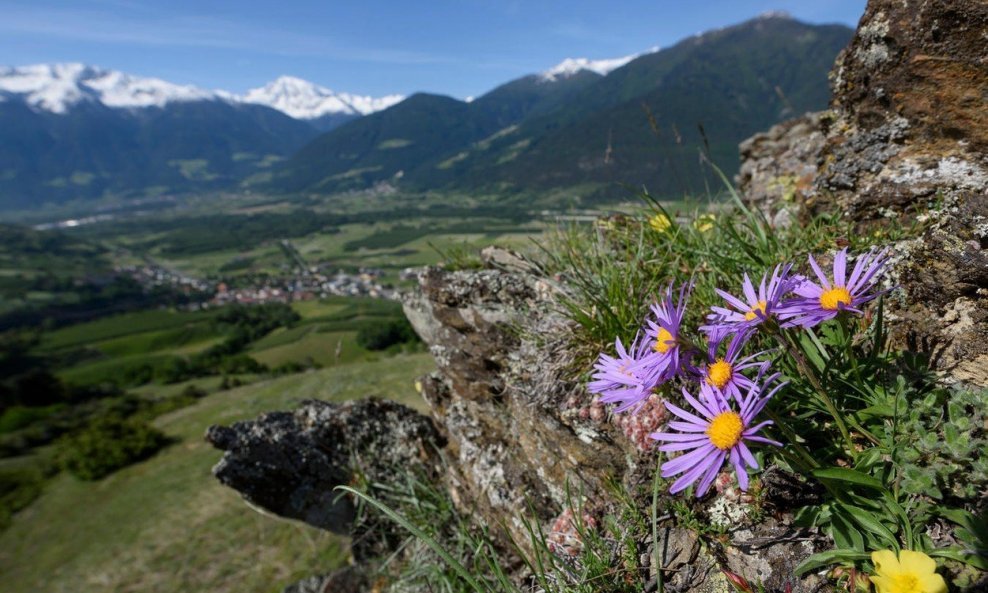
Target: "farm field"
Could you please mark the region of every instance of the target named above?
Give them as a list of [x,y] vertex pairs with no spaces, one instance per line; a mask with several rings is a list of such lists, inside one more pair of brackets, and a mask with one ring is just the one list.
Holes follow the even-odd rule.
[[[194,355],[222,342],[225,333],[215,322],[222,308],[198,311],[152,310],[113,316],[44,333],[38,351],[66,362],[58,369],[58,375],[67,382],[79,385],[96,385],[135,370],[142,365],[158,366],[173,358]],[[275,367],[289,363],[331,365],[380,357],[357,344],[355,337],[358,330],[369,323],[401,317],[400,304],[393,301],[355,297],[332,297],[327,299],[295,302],[291,306],[302,319],[291,327],[278,328],[250,345],[246,353],[262,364]]]

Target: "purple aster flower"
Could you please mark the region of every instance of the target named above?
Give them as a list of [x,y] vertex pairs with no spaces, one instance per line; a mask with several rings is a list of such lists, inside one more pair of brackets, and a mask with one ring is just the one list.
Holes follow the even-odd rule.
[[695,399],[684,387],[683,396],[696,413],[692,413],[666,401],[666,409],[683,421],[670,421],[666,426],[679,432],[657,432],[650,435],[652,439],[666,442],[658,448],[663,452],[690,451],[661,465],[661,475],[666,478],[682,474],[671,486],[670,493],[674,494],[699,481],[695,496],[700,497],[706,493],[726,460],[734,466],[741,490],[746,492],[749,482],[746,467],[757,469],[759,465],[745,442],[758,442],[781,446],[781,443],[756,435],[760,430],[773,422],[766,421],[753,425],[753,420],[785,383],[778,384],[766,395],[761,394],[780,374],[774,374],[766,379],[762,386],[753,385],[739,405],[739,411],[732,410],[728,400],[721,392],[704,383],[700,387],[700,400]]
[[731,339],[723,356],[718,356],[719,345],[723,342],[723,337],[711,338],[708,350],[707,363],[695,370],[703,383],[715,388],[726,396],[730,396],[740,403],[742,398],[742,390],[749,391],[754,385],[753,381],[739,371],[757,367],[761,369],[763,373],[770,363],[766,361],[756,360],[766,353],[760,352],[741,358],[741,353],[750,336],[750,332],[735,333]]
[[595,366],[596,372],[588,386],[589,392],[603,395],[599,400],[603,403],[619,403],[614,412],[623,412],[633,407],[637,411],[644,403],[657,383],[657,379],[664,369],[658,366],[657,361],[648,359],[653,358],[652,341],[639,333],[629,348],[625,348],[620,339],[615,340],[616,358],[601,352]]
[[683,352],[684,348],[680,340],[680,329],[685,313],[687,298],[692,285],[683,285],[680,290],[678,301],[674,298],[672,284],[667,289],[665,299],[652,305],[651,310],[655,320],[647,319],[645,334],[651,341],[654,354],[646,358],[646,363],[656,371],[658,383],[664,382],[679,374],[684,370],[687,359]]
[[880,296],[885,291],[873,291],[878,276],[886,262],[886,249],[878,252],[874,249],[858,257],[849,278],[846,273],[847,267],[847,250],[843,249],[835,255],[833,265],[833,281],[828,279],[812,256],[809,256],[809,263],[820,283],[818,284],[807,278],[792,290],[797,296],[783,305],[778,312],[780,318],[785,319],[784,327],[800,326],[810,328],[835,317],[842,311],[849,311],[861,314],[860,306]]
[[753,329],[758,325],[774,316],[784,295],[792,290],[798,282],[789,274],[793,264],[786,264],[775,267],[770,278],[766,273],[762,278],[757,291],[747,273],[744,275],[742,288],[744,299],[739,298],[719,289],[714,289],[727,302],[728,307],[711,307],[713,313],[707,316],[708,324],[699,328],[714,337],[732,333],[745,332]]

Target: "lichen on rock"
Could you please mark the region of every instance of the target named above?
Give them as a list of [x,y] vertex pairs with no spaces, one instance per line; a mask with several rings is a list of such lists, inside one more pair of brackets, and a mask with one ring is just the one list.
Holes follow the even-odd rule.
[[[785,219],[825,211],[840,213],[863,233],[889,226],[907,227],[920,222],[919,236],[894,246],[896,266],[893,272],[905,297],[890,304],[890,318],[897,343],[925,351],[947,379],[988,386],[988,159],[988,56],[985,51],[988,34],[988,4],[977,0],[942,2],[931,0],[871,0],[849,47],[842,52],[831,75],[834,95],[830,111],[782,124],[743,143],[740,188],[750,202],[773,217]],[[799,179],[796,191],[774,180]]]

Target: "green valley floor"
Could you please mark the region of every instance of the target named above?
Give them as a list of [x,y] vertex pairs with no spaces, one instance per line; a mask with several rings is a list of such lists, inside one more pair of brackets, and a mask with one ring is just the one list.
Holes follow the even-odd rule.
[[325,369],[288,376],[211,395],[191,406],[158,418],[154,424],[176,441],[151,459],[123,469],[97,482],[83,482],[64,472],[49,483],[40,498],[14,518],[12,526],[0,534],[0,570],[4,592],[153,592],[197,591],[250,593],[275,591],[296,580],[340,566],[346,562],[346,543],[343,538],[297,523],[277,519],[249,507],[238,494],[218,484],[209,471],[222,455],[202,439],[208,425],[252,418],[265,411],[292,409],[302,400],[313,398],[336,401],[373,396],[387,397],[420,409],[425,407],[414,387],[414,380],[434,366],[429,354],[410,354],[369,362],[355,362]]

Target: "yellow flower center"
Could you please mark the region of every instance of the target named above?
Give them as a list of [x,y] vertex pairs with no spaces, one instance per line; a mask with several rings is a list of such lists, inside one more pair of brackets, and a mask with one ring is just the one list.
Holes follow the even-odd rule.
[[653,348],[658,353],[663,354],[667,353],[675,344],[672,334],[663,328],[660,328],[658,332],[657,338]]
[[893,589],[894,593],[922,593],[922,588],[919,579],[914,574],[906,573],[902,573],[890,578],[893,582]]
[[760,313],[762,317],[766,317],[766,313],[767,301],[761,300],[745,314],[745,318],[748,322],[758,318]]
[[723,412],[714,417],[707,428],[706,433],[711,443],[720,450],[727,450],[732,448],[740,441],[743,430],[743,423],[741,417],[735,412],[727,411],[729,412]]
[[837,286],[823,292],[819,297],[821,306],[824,310],[837,310],[840,305],[849,305],[853,301],[850,293],[845,287]]
[[708,366],[707,373],[706,382],[715,387],[721,389],[729,382],[732,377],[733,371],[732,365],[721,358],[712,364]]

